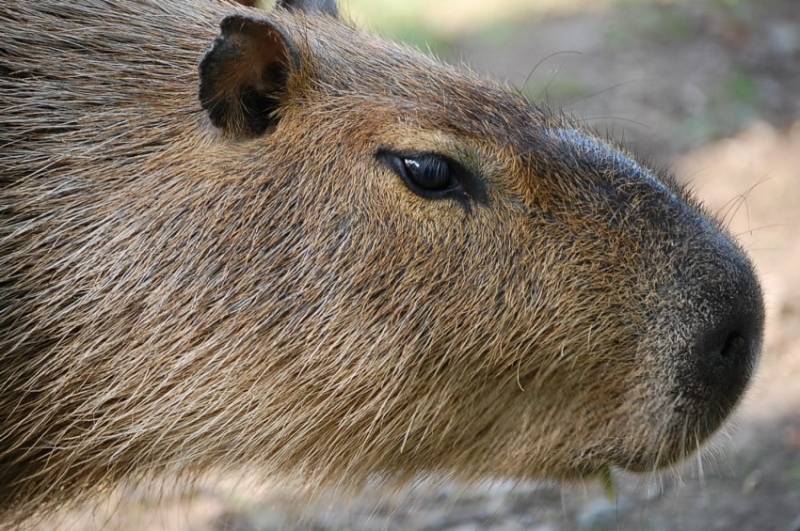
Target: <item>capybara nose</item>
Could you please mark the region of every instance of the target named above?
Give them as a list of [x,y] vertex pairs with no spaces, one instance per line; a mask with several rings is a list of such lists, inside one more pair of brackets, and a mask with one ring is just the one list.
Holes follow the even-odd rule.
[[754,371],[761,349],[764,316],[763,303],[758,283],[748,262],[743,261],[719,275],[723,279],[711,289],[706,291],[701,299],[701,308],[705,306],[706,319],[697,314],[698,327],[692,340],[691,357],[695,365],[695,382],[707,405],[704,426],[712,432],[730,411],[735,407],[743,393]]
[[760,332],[755,324],[747,319],[727,318],[713,327],[702,332],[695,343],[694,355],[698,360],[699,378],[713,393],[722,408],[727,411],[732,408],[747,385],[757,358],[760,344]]

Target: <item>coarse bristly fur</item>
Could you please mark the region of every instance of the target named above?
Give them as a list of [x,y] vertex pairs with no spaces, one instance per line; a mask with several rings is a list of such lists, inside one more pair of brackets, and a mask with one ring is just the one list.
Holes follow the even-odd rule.
[[[739,400],[757,360],[763,319],[761,292],[749,261],[720,225],[665,174],[647,167],[622,148],[562,116],[531,104],[500,84],[357,30],[340,20],[331,1],[283,2],[269,13],[209,0],[74,0],[67,2],[3,1],[0,11],[0,514],[8,523],[95,495],[115,482],[241,468],[317,487],[355,488],[374,476],[401,482],[424,474],[467,481],[490,477],[567,479],[594,474],[608,466],[648,472],[686,457],[716,430]],[[459,179],[440,197],[413,188],[406,175],[408,160],[429,155],[444,159]]]

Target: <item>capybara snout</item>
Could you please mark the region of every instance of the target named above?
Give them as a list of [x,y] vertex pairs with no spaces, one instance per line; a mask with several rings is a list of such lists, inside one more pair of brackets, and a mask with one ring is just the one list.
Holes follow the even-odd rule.
[[701,441],[718,428],[738,402],[752,376],[760,352],[764,318],[763,301],[752,266],[742,251],[715,227],[707,225],[704,218],[697,217],[699,230],[678,240],[682,249],[675,252],[674,261],[675,276],[660,288],[661,300],[649,330],[659,337],[650,340],[655,348],[662,348],[667,365],[673,365],[675,386],[671,391],[677,411],[674,428],[690,434],[689,438]]
[[[759,356],[764,317],[761,291],[749,259],[724,230],[671,176],[648,169],[623,150],[572,126],[532,127],[517,147],[526,165],[521,174],[528,190],[521,202],[530,213],[528,245],[541,246],[543,241],[556,248],[565,278],[552,268],[539,273],[538,289],[555,280],[571,300],[590,321],[584,322],[571,316],[559,322],[588,344],[571,352],[582,364],[597,361],[606,365],[585,376],[567,375],[559,383],[574,381],[585,392],[610,375],[586,409],[617,401],[616,415],[604,419],[608,436],[602,445],[595,440],[588,451],[578,452],[586,461],[575,461],[576,469],[594,469],[601,461],[640,471],[656,469],[687,455],[722,424],[739,400],[753,372]],[[603,335],[608,334],[608,344],[601,345]]]
[[610,465],[641,471],[657,469],[689,455],[720,426],[738,401],[754,369],[762,337],[763,303],[751,263],[723,228],[670,175],[651,169],[621,147],[559,113],[531,103],[501,84],[357,30],[340,20],[332,1],[282,1],[268,14],[209,0],[78,0],[56,4],[13,0],[0,6],[0,485],[0,510],[14,518],[95,493],[115,481],[233,468],[317,486],[356,487],[375,476],[402,481],[425,475],[473,480],[489,477],[568,478],[592,474]]

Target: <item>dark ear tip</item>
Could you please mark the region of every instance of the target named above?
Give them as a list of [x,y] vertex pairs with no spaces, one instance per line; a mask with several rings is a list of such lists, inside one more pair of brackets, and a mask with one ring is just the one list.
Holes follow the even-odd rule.
[[220,28],[223,36],[228,36],[232,34],[241,33],[256,26],[261,26],[265,24],[256,19],[240,14],[229,14],[220,22]]
[[226,15],[223,19],[220,24],[220,28],[224,34],[231,30],[233,25],[238,23],[241,24],[244,17],[240,15],[236,14]]

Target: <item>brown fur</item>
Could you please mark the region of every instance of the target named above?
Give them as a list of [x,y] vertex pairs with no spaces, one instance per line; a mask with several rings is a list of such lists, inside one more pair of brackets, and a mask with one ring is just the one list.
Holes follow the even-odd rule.
[[[328,15],[278,9],[266,14],[204,0],[83,0],[56,4],[10,0],[0,7],[0,481],[0,512],[14,520],[68,501],[89,497],[116,481],[242,467],[315,485],[356,487],[376,472],[402,481],[424,473],[469,480],[490,476],[567,478],[594,473],[607,464],[638,470],[656,469],[692,452],[731,411],[694,379],[690,349],[697,327],[716,318],[729,299],[703,295],[753,276],[748,261],[725,234],[669,177],[639,165],[628,153],[559,114],[530,104],[504,86],[353,29]],[[289,74],[273,91],[278,105],[265,132],[243,130],[245,121],[212,124],[198,99],[198,65],[226,14],[237,11],[267,21],[297,54],[297,65],[280,48],[273,54]],[[382,148],[446,154],[476,174],[486,186],[486,203],[423,199],[374,156]],[[762,313],[757,284],[748,280],[740,296],[752,309],[754,351],[758,351]],[[219,86],[261,75],[248,67]]]

